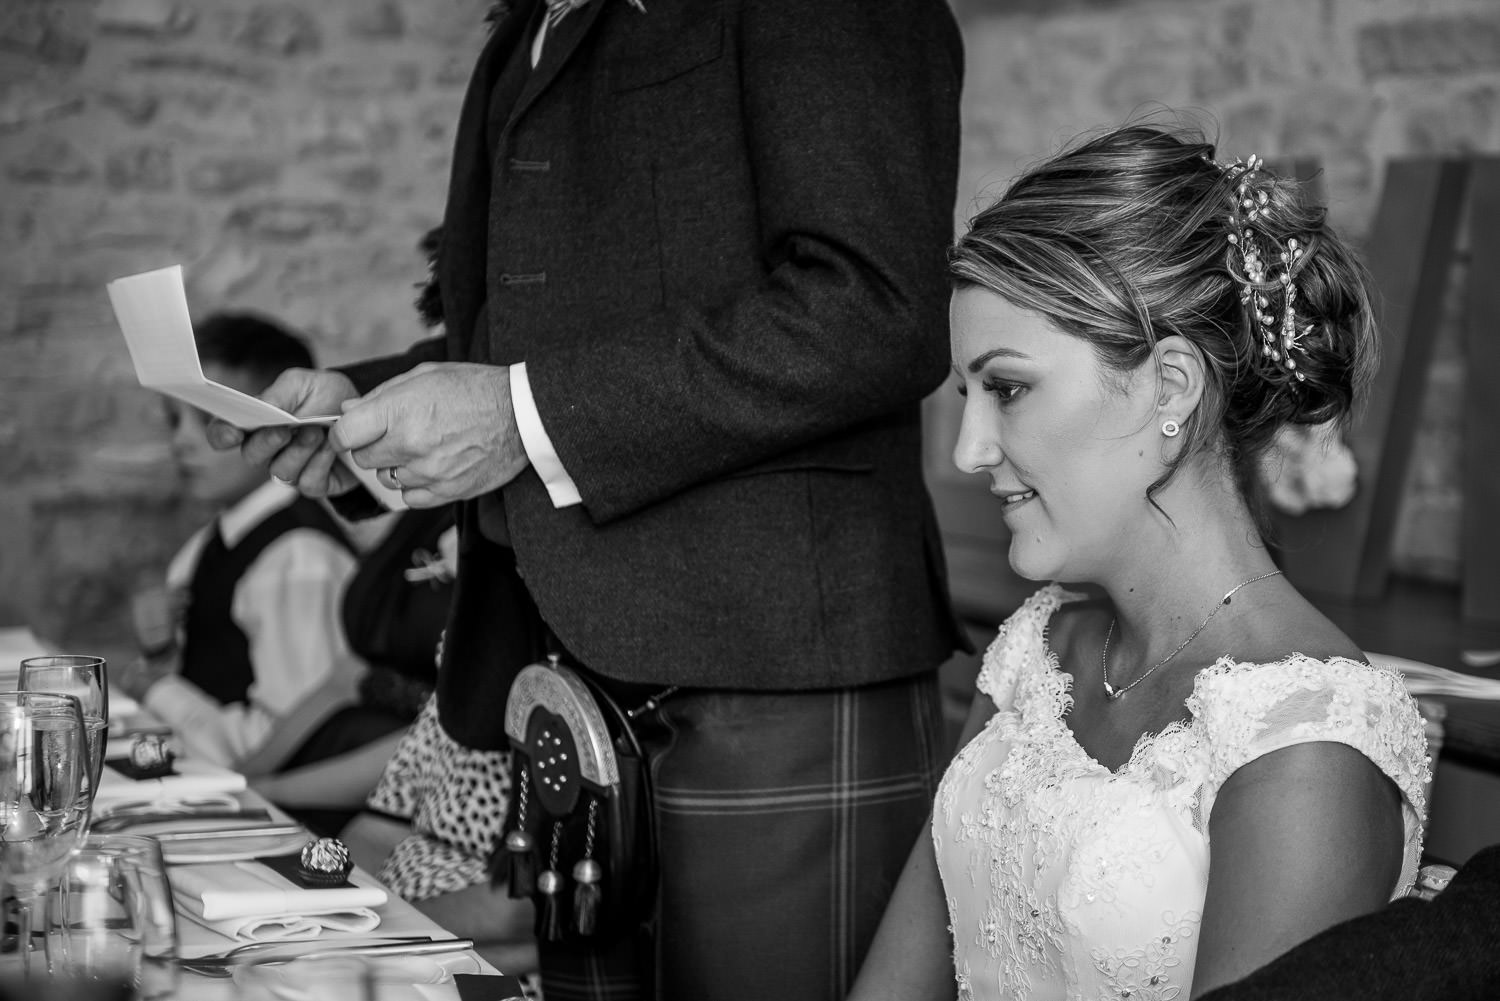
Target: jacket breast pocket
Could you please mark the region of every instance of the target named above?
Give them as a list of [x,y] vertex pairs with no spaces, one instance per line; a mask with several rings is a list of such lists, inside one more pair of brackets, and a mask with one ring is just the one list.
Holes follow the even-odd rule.
[[670,43],[646,52],[638,52],[615,60],[609,70],[610,89],[618,94],[668,82],[722,57],[724,46],[724,27],[721,19],[715,18],[684,27],[676,33]]

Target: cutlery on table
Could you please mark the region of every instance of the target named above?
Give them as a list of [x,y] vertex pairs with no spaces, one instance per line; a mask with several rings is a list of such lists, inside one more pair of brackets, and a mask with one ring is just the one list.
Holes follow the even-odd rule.
[[189,812],[148,812],[112,814],[92,823],[90,829],[92,833],[102,833],[117,832],[133,826],[149,824],[185,822],[204,820],[238,820],[263,826],[272,819],[269,811],[258,809],[243,810],[239,809],[206,809]]
[[[387,956],[432,955],[470,951],[474,945],[472,938],[432,939],[425,936],[376,940],[363,943],[342,945],[318,940],[305,940],[252,943],[216,955],[178,959],[178,965],[188,971],[211,977],[229,978],[236,967],[242,965],[281,965],[304,959],[320,959],[345,956]],[[303,946],[324,946],[320,948],[302,949]]]
[[166,831],[152,834],[151,837],[163,843],[200,840],[216,840],[228,838],[286,836],[306,833],[305,828],[297,824],[262,824],[254,826],[248,826],[178,831]]

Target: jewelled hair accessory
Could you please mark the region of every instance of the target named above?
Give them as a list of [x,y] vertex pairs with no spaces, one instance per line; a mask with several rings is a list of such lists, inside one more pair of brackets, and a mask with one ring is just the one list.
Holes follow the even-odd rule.
[[1252,154],[1248,160],[1237,160],[1231,165],[1217,165],[1230,180],[1237,180],[1235,208],[1231,213],[1231,230],[1227,238],[1233,252],[1238,252],[1240,268],[1231,272],[1240,284],[1240,300],[1254,318],[1261,341],[1261,354],[1297,383],[1305,380],[1305,375],[1299,368],[1295,354],[1306,354],[1302,342],[1316,327],[1312,324],[1298,325],[1295,304],[1299,292],[1293,276],[1308,248],[1295,237],[1288,238],[1284,246],[1266,231],[1265,221],[1270,211],[1269,193],[1252,185],[1254,175],[1263,171],[1263,159]]

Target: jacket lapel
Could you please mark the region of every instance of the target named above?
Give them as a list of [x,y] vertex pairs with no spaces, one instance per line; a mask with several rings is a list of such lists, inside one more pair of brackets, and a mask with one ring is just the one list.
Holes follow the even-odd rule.
[[490,195],[490,155],[487,142],[487,129],[491,92],[511,53],[524,57],[516,48],[526,46],[525,31],[533,3],[522,0],[511,4],[507,13],[497,21],[477,60],[459,116],[437,266],[437,275],[452,358],[463,358],[462,346],[468,342],[480,304],[484,301],[483,276],[487,234],[487,208]]
[[558,75],[573,55],[598,18],[607,3],[623,2],[623,0],[592,0],[584,6],[572,12],[561,20],[555,28],[548,31],[540,61],[532,71],[511,113],[507,127],[512,127],[516,121],[546,89]]

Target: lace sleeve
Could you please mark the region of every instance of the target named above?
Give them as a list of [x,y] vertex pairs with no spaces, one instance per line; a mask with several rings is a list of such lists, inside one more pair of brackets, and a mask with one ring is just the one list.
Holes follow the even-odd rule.
[[998,708],[1005,709],[1014,701],[1016,687],[1022,667],[1027,664],[1040,665],[1044,661],[1046,627],[1052,616],[1066,594],[1056,585],[1047,585],[1031,595],[1019,609],[1007,618],[985,652],[976,683],[979,691],[989,696]]
[[1342,742],[1363,754],[1394,782],[1401,793],[1407,855],[1399,891],[1414,878],[1426,812],[1425,794],[1429,773],[1424,723],[1398,672],[1342,658],[1323,661],[1297,655],[1273,664],[1239,665],[1223,662],[1203,673],[1187,704],[1210,746],[1210,774],[1200,796],[1200,814],[1205,825],[1219,788],[1230,775],[1248,762],[1283,747],[1314,741]]

